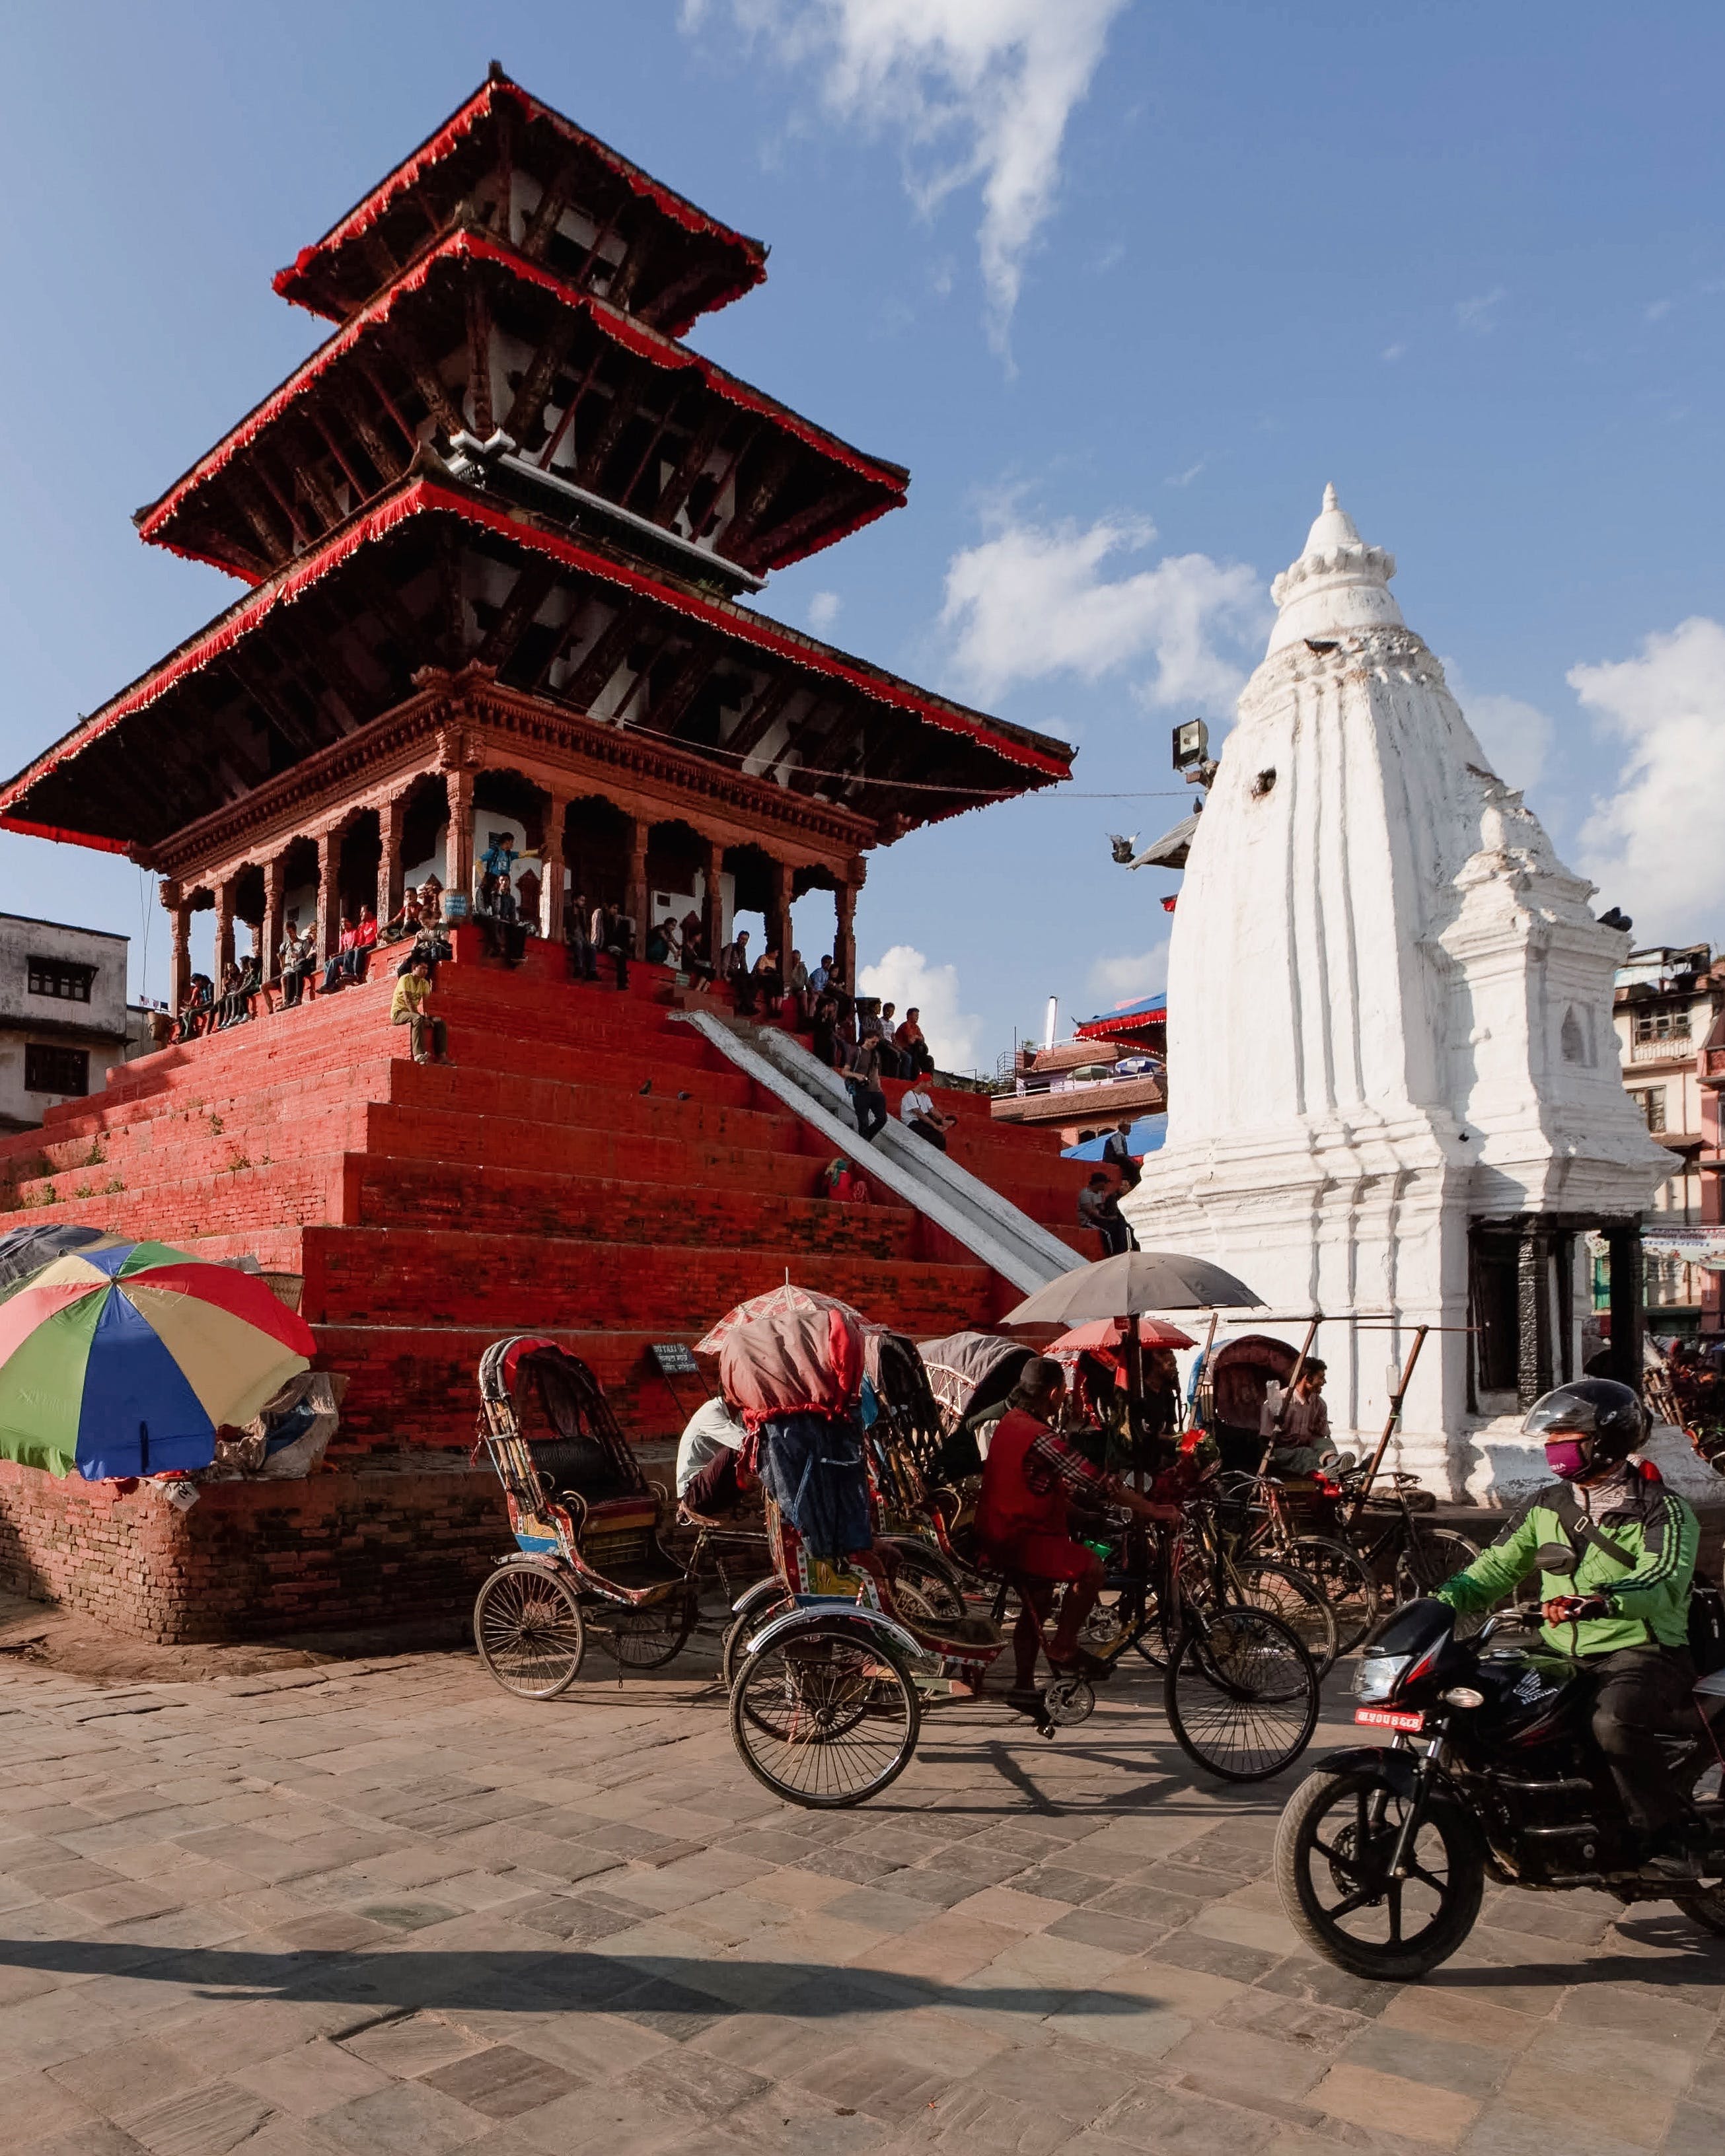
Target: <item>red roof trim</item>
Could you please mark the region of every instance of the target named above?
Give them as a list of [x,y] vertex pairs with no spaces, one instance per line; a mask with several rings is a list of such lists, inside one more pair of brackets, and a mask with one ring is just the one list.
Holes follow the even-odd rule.
[[151,543],[192,492],[214,476],[291,405],[327,367],[354,348],[367,331],[387,324],[398,301],[424,289],[436,266],[460,256],[492,263],[588,314],[598,329],[623,347],[665,368],[699,370],[707,387],[721,398],[768,418],[822,455],[891,492],[897,499],[870,515],[903,503],[906,479],[901,468],[883,465],[671,339],[639,322],[594,295],[584,293],[483,235],[463,231],[447,235],[357,314],[181,477],[152,507],[139,526],[140,536]]
[[1075,1038],[1096,1039],[1147,1029],[1152,1026],[1166,1024],[1167,1010],[1164,1004],[1150,1009],[1103,1016],[1076,1024],[1073,1029]]
[[742,254],[750,271],[714,305],[725,304],[765,279],[765,246],[726,226],[659,182],[597,138],[510,81],[488,80],[436,131],[312,245],[301,249],[290,266],[277,273],[272,282],[276,293],[319,314],[326,311],[298,296],[291,288],[321,256],[332,255],[381,218],[400,195],[416,184],[429,169],[447,158],[491,110],[499,96],[511,99],[529,121],[542,118],[568,141],[585,146],[637,194],[691,233],[705,233]]
[[742,643],[839,681],[889,706],[916,713],[945,731],[965,736],[1011,762],[1056,781],[1070,776],[1070,760],[999,734],[983,716],[937,701],[894,677],[876,675],[828,646],[739,610],[672,591],[655,579],[548,532],[523,524],[506,512],[424,479],[410,482],[348,522],[320,547],[239,599],[220,617],[54,746],[0,792],[0,824],[6,822],[10,804],[130,715],[158,700],[176,681],[226,652],[268,615],[294,599],[363,547],[418,514],[438,511],[506,536],[516,544],[600,579],[648,597]]
[[[49,825],[0,814],[0,829],[54,842],[80,844],[90,849],[124,855],[130,853],[131,842],[81,834],[62,827]],[[8,789],[7,798],[10,798],[13,789]]]

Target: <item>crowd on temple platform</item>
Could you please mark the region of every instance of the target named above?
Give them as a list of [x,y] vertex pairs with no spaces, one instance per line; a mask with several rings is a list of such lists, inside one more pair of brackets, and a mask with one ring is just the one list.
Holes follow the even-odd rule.
[[[829,953],[810,969],[795,948],[783,964],[773,948],[752,954],[747,927],[712,952],[700,915],[692,910],[679,920],[669,913],[651,926],[645,940],[645,963],[668,968],[703,993],[721,984],[739,1015],[773,1023],[808,1037],[816,1058],[845,1080],[860,1138],[871,1142],[890,1121],[882,1079],[911,1081],[899,1104],[899,1119],[906,1131],[943,1152],[954,1118],[938,1109],[923,1083],[935,1068],[916,1006],[900,1015],[893,1001],[850,994]],[[409,1026],[416,1060],[446,1054],[445,1025],[426,1009],[439,964],[453,955],[442,886],[434,875],[405,892],[400,911],[381,926],[370,906],[342,918],[336,950],[320,963],[316,925],[290,913],[278,952],[275,988],[284,1009],[364,981],[379,947],[409,947],[398,960],[390,1022]],[[566,901],[563,925],[567,967],[572,981],[597,983],[603,962],[619,989],[625,989],[636,945],[636,922],[625,910],[577,891]],[[193,974],[190,996],[176,1020],[164,1020],[164,1038],[187,1043],[246,1022],[261,1013],[266,998],[261,952],[226,965],[219,988],[207,973]],[[513,967],[522,962],[528,935],[511,875],[518,855],[506,838],[495,839],[480,861],[471,918],[484,937],[486,955]]]
[[[311,993],[326,996],[367,979],[372,955],[380,945],[411,944],[395,969],[403,980],[423,965],[428,983],[438,963],[453,955],[442,907],[442,886],[434,875],[416,890],[408,886],[400,911],[381,927],[372,907],[362,906],[356,915],[342,915],[336,952],[320,962],[315,921],[301,927],[297,913],[289,913],[277,955],[277,970],[273,985],[283,1009],[294,1009]],[[219,986],[207,973],[193,973],[189,993],[177,1018],[161,1020],[160,1042],[188,1043],[232,1028],[262,1014],[265,997],[262,952],[224,965]],[[395,1023],[408,1022],[398,1009],[391,1011]]]

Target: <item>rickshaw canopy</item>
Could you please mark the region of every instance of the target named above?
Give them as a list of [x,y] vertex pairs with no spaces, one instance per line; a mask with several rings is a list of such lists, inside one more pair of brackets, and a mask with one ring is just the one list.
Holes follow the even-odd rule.
[[832,1418],[849,1414],[856,1405],[864,1373],[865,1322],[852,1306],[826,1295],[787,1283],[732,1308],[697,1344],[697,1351],[718,1356],[721,1389],[752,1433],[769,1418],[806,1412]]

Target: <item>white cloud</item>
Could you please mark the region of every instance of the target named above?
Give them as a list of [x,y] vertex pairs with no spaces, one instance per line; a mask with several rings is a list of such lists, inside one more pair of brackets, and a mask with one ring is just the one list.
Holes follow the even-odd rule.
[[1208,459],[1201,458],[1181,472],[1167,477],[1163,484],[1173,487],[1183,489],[1190,485],[1206,468]]
[[912,1005],[920,1009],[920,1021],[933,1057],[939,1068],[963,1072],[976,1068],[983,1024],[979,1015],[961,1011],[957,973],[952,964],[934,965],[916,947],[902,944],[890,947],[877,963],[861,968],[858,976],[859,993],[894,1000],[900,1020]]
[[1686,941],[1716,936],[1725,925],[1725,849],[1719,843],[1717,803],[1725,794],[1725,625],[1706,617],[1692,617],[1672,631],[1646,637],[1639,656],[1622,661],[1577,665],[1567,677],[1584,704],[1597,715],[1601,730],[1625,745],[1623,774],[1615,796],[1596,800],[1581,836],[1581,866],[1600,887],[1604,902],[1620,904],[1635,920],[1637,941]]
[[1449,686],[1500,777],[1509,785],[1523,791],[1537,783],[1543,773],[1555,732],[1553,719],[1535,706],[1510,696],[1474,691],[1464,680],[1458,665],[1447,657],[1441,661]]
[[1101,572],[1111,555],[1142,550],[1156,536],[1147,520],[1104,516],[1084,529],[1069,521],[1047,526],[1020,520],[1009,508],[994,514],[990,536],[954,557],[948,568],[942,623],[953,635],[955,669],[973,692],[990,698],[1019,683],[1065,671],[1090,681],[1149,655],[1157,667],[1140,691],[1153,706],[1234,698],[1245,671],[1216,649],[1217,638],[1237,641],[1258,634],[1266,614],[1259,579],[1249,567],[1219,564],[1202,553],[1164,557],[1153,566],[1111,581]]
[[1459,326],[1465,331],[1479,336],[1487,335],[1495,328],[1497,310],[1507,295],[1506,289],[1500,285],[1486,293],[1464,299],[1456,304],[1455,311]]
[[808,605],[808,619],[811,629],[823,635],[831,629],[842,608],[842,601],[839,594],[824,589],[813,594]]
[[[747,32],[768,34],[788,65],[823,69],[822,96],[839,117],[897,133],[907,146],[909,190],[925,214],[963,187],[979,184],[983,208],[978,235],[992,341],[1000,348],[1020,290],[1024,260],[1056,198],[1062,143],[1070,116],[1088,92],[1111,24],[1127,0],[730,0],[733,14]],[[701,0],[685,0],[685,27],[697,25],[710,11]]]
[[1395,342],[1384,348],[1381,355],[1383,361],[1392,363],[1399,361],[1406,353],[1408,347],[1405,342]]
[[1647,305],[1644,310],[1644,319],[1650,323],[1656,322],[1663,319],[1671,310],[1674,303],[1670,298],[1662,298]]
[[1166,937],[1141,953],[1099,957],[1091,964],[1086,981],[1090,992],[1110,1004],[1129,1003],[1160,993],[1165,988],[1169,945]]

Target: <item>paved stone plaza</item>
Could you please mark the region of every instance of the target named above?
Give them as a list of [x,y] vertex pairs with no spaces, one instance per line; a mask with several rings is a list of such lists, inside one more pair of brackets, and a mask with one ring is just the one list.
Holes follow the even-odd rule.
[[547,1707],[511,1701],[465,1656],[424,1656],[105,1690],[24,1662],[0,1666],[0,2127],[9,2156],[439,2155],[445,2150],[844,2155],[911,2149],[981,2156],[1153,2149],[1320,2156],[1326,2149],[1707,2153],[1725,2146],[1725,1953],[1661,1906],[1625,1915],[1601,1897],[1494,1892],[1466,1953],[1421,1987],[1366,1986],[1304,1956],[1281,1917],[1266,1868],[1281,1788],[1235,1793],[1196,1786],[1142,1681],[1051,1745],[993,1706],[930,1719],[917,1761],[884,1802],[832,1816],[783,1809],[750,1780],[732,1752],[718,1690],[696,1676],[593,1683]]

